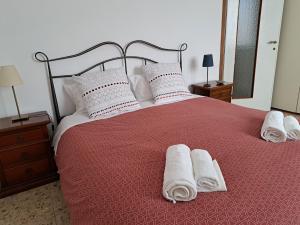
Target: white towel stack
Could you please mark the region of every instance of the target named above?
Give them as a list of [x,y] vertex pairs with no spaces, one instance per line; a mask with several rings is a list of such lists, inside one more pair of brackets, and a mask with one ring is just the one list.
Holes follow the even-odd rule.
[[276,143],[285,142],[287,138],[287,134],[285,130],[283,122],[284,116],[282,112],[276,111],[271,111],[270,113],[269,111],[265,117],[265,118],[261,131],[261,137],[267,141],[270,141]]
[[284,126],[287,133],[287,135],[288,139],[293,140],[300,140],[300,126],[298,121],[295,117],[291,116],[288,116],[284,118]]
[[279,111],[269,111],[265,117],[265,118],[261,131],[261,137],[267,141],[270,141],[276,143],[284,142],[288,139],[293,140],[300,140],[300,126],[298,120],[292,116],[290,116],[284,117],[283,113]]
[[186,145],[180,144],[171,146],[167,149],[165,170],[164,173],[163,192],[163,196],[167,199],[176,203],[176,201],[188,201],[192,200],[196,198],[197,194],[196,184],[193,175],[193,169],[191,160],[190,155],[190,149]]
[[167,199],[176,203],[176,201],[189,201],[195,199],[198,191],[199,192],[226,191],[227,189],[221,170],[216,160],[212,161],[211,157],[207,151],[198,149],[190,151],[189,147],[183,144],[170,146],[167,150],[163,186],[163,196]]

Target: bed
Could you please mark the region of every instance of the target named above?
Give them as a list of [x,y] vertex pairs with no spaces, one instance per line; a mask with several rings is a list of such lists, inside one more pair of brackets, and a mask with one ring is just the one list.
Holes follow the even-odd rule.
[[[82,115],[73,115],[62,119],[56,110],[57,120],[61,121],[55,138],[56,146],[56,160],[60,175],[61,185],[65,200],[70,211],[71,221],[73,225],[89,225],[160,224],[169,225],[194,224],[300,224],[300,142],[289,142],[278,144],[266,142],[260,138],[260,131],[266,112],[242,107],[206,97],[200,97],[157,106],[150,103],[138,110],[101,120],[88,120]],[[184,143],[192,149],[197,148],[208,149],[213,158],[217,159],[221,168],[228,188],[228,192],[199,193],[194,201],[173,204],[165,200],[162,196],[163,173],[165,164],[165,155],[167,147],[179,143]],[[47,57],[45,61],[49,66],[50,61]]]

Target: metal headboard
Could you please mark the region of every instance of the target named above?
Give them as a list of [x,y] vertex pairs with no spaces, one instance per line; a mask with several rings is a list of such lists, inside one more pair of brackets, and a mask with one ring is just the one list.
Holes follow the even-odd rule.
[[187,49],[187,45],[186,43],[182,43],[179,48],[180,49],[170,49],[161,47],[157,45],[152,44],[152,43],[141,40],[135,40],[131,42],[127,44],[127,45],[125,48],[125,53],[126,59],[130,59],[128,58],[135,59],[139,59],[143,60],[145,65],[148,63],[146,62],[158,63],[158,62],[152,59],[144,57],[138,56],[132,56],[128,55],[128,51],[129,47],[133,45],[140,44],[154,48],[159,50],[166,51],[175,52],[179,52],[179,60],[181,71],[182,69],[182,52],[186,50]]
[[[147,64],[147,62],[158,63],[158,62],[152,59],[146,57],[138,56],[133,55],[133,56],[127,54],[129,47],[135,44],[140,44],[148,46],[162,51],[179,52],[179,64],[182,71],[182,52],[187,49],[187,45],[188,44],[184,43],[180,45],[179,49],[172,49],[164,48],[142,40],[136,40],[127,44],[124,50],[118,43],[109,41],[100,43],[93,46],[76,54],[66,56],[57,58],[50,59],[45,53],[41,52],[35,52],[35,59],[40,62],[46,63],[46,67],[48,74],[53,105],[55,113],[55,117],[57,122],[57,124],[61,121],[62,117],[61,117],[57,99],[54,83],[53,79],[65,78],[75,76],[79,76],[97,67],[101,67],[104,72],[105,68],[105,64],[112,61],[119,60],[124,60],[124,65],[125,73],[127,74],[127,59],[139,59],[144,61],[144,64]],[[74,74],[58,75],[53,75],[51,69],[51,62],[59,61],[77,57],[81,56],[98,48],[107,45],[111,45],[117,48],[120,52],[122,56],[110,58],[99,62],[79,72]]]

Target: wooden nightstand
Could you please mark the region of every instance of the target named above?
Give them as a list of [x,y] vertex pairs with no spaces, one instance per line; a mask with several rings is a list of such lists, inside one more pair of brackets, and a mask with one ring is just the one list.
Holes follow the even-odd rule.
[[210,97],[228,102],[231,103],[232,89],[233,84],[228,82],[223,82],[223,85],[217,85],[217,82],[215,81],[209,81],[210,87],[205,87],[203,86],[207,83],[205,82],[191,85],[193,95],[194,94],[196,94]]
[[15,193],[53,181],[58,178],[56,165],[55,164],[53,151],[51,148],[47,125],[50,123],[49,115],[45,112],[29,113],[29,120],[20,122],[12,123],[10,117],[0,119],[0,180],[1,184],[0,191],[0,197],[2,197]]

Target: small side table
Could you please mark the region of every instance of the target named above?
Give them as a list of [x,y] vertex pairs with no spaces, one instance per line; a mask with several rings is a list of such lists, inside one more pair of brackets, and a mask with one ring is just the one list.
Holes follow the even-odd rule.
[[29,120],[12,123],[11,117],[0,118],[0,198],[12,194],[54,181],[58,178],[57,170],[54,159],[54,153],[52,148],[51,148],[47,125],[51,122],[46,111],[27,114],[29,115]]
[[217,81],[209,81],[210,87],[205,87],[206,82],[194,84],[191,85],[193,95],[194,94],[195,94],[209,97],[217,99],[228,102],[231,103],[232,91],[233,84],[229,82],[224,82],[224,80],[222,85],[218,85]]

